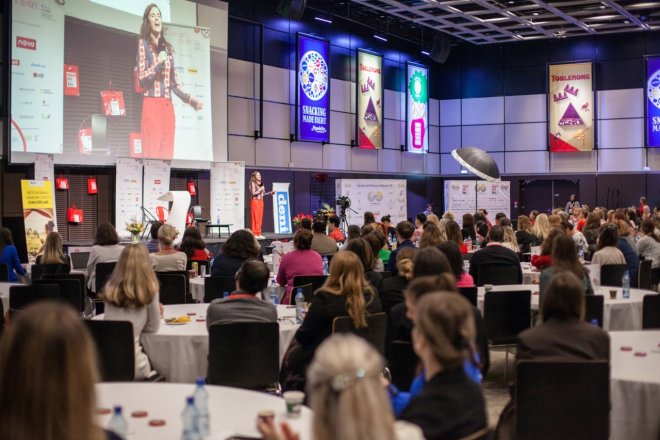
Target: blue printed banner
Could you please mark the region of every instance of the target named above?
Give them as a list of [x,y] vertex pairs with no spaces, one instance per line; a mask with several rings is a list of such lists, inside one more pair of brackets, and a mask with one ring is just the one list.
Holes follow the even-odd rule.
[[292,223],[289,194],[289,183],[273,183],[273,203],[274,229],[276,234],[292,234]]
[[653,58],[647,58],[646,106],[647,126],[647,147],[660,147],[660,56]]
[[296,139],[301,141],[324,142],[329,142],[329,103],[330,99],[329,40],[298,33],[297,38],[297,78],[296,101],[297,105],[296,122]]

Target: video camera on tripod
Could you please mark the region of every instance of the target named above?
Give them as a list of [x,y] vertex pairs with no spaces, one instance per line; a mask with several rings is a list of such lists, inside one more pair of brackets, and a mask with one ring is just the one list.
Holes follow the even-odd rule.
[[351,206],[351,201],[349,197],[347,196],[338,196],[336,199],[336,204],[340,209],[343,213],[344,212]]

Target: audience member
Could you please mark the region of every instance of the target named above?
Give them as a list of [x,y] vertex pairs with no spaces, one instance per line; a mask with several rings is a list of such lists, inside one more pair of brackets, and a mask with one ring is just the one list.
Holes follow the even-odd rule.
[[520,261],[516,253],[502,245],[504,238],[504,229],[499,225],[493,225],[489,232],[489,241],[486,247],[476,251],[473,255],[470,262],[469,274],[475,279],[478,286],[484,283],[478,279],[479,268],[486,265],[509,266],[514,266],[518,268],[518,272],[517,283],[522,283],[522,272],[520,266]]
[[474,281],[471,275],[464,272],[464,260],[461,252],[454,242],[448,241],[436,246],[446,257],[449,263],[452,272],[456,280],[456,287],[474,287]]
[[652,284],[657,286],[660,276],[660,237],[655,233],[653,220],[647,219],[642,222],[640,229],[642,236],[637,243],[637,253],[646,260],[652,260]]
[[412,238],[413,243],[419,248],[419,242],[423,233],[423,226],[427,219],[427,217],[422,211],[416,215],[415,222],[415,229]]
[[465,213],[462,218],[462,227],[461,231],[463,240],[470,238],[472,242],[476,242],[476,238],[475,221],[473,215],[469,213]]
[[[276,278],[278,284],[282,286],[286,286],[286,291],[282,301],[283,304],[291,304],[291,292],[294,277],[306,275],[323,275],[323,263],[321,255],[311,249],[313,237],[313,233],[305,229],[299,229],[294,236],[294,250],[286,254],[281,258],[278,272]],[[334,260],[331,265],[334,265]]]
[[389,214],[381,217],[381,225],[382,231],[386,237],[388,242],[392,242],[392,241],[396,240],[396,228],[392,224],[391,220],[391,216]]
[[207,328],[214,324],[225,324],[237,322],[277,322],[276,306],[267,301],[263,301],[256,296],[268,285],[269,271],[265,263],[257,259],[247,259],[243,263],[236,274],[236,289],[229,297],[216,299],[211,302],[207,310],[206,319]]
[[[430,222],[436,225],[436,226],[440,226],[442,222],[442,220],[440,220],[436,214],[432,213],[428,214],[427,215],[426,220],[424,223]],[[448,214],[453,215],[450,211],[444,214]],[[445,216],[443,214],[443,220],[445,220]]]
[[370,225],[376,223],[375,217],[373,213],[374,212],[367,211],[365,213],[364,211],[363,217],[364,221],[363,226]]
[[549,234],[551,229],[548,218],[546,214],[542,213],[537,215],[534,222],[533,229],[533,233],[537,236],[539,243],[543,243]]
[[553,228],[548,235],[545,240],[541,243],[540,254],[531,256],[531,264],[540,271],[552,264],[551,254],[553,241],[556,236],[564,234],[562,230],[557,228]]
[[154,221],[151,225],[149,233],[150,239],[146,244],[149,253],[153,253],[158,252],[159,248],[158,232],[159,228],[164,224],[159,221]]
[[312,219],[307,217],[305,217],[301,219],[299,229],[303,229],[311,231],[312,229]]
[[91,249],[87,265],[88,280],[87,284],[88,290],[95,294],[96,292],[96,263],[114,262],[117,261],[124,248],[123,246],[119,245],[119,238],[113,225],[108,222],[103,222],[98,225],[92,249]]
[[423,227],[423,233],[419,241],[419,248],[423,248],[429,246],[433,247],[445,241],[445,238],[442,233],[439,227],[435,224],[427,221]]
[[413,276],[415,277],[434,275],[439,275],[443,273],[452,273],[451,267],[447,258],[437,247],[424,247],[426,248],[419,249],[414,258],[413,263]]
[[[507,218],[506,214],[502,212],[497,212],[495,218],[495,223],[501,225],[501,219],[505,219]],[[504,226],[503,224],[502,226]]]
[[387,270],[393,275],[397,275],[396,262],[396,256],[400,249],[406,247],[415,247],[411,239],[413,235],[414,231],[413,225],[407,221],[403,221],[398,223],[396,227],[397,247],[392,252],[388,263]]
[[413,247],[405,247],[397,255],[396,267],[398,271],[398,275],[384,278],[379,291],[379,295],[383,311],[389,315],[391,309],[398,304],[402,304],[404,300],[403,293],[409,282],[413,276],[413,260],[417,250]]
[[211,276],[221,276],[234,277],[243,262],[251,258],[256,258],[259,256],[260,248],[259,244],[252,232],[246,229],[234,231],[229,238],[222,246],[219,254],[215,256],[211,269]]
[[445,223],[445,229],[447,240],[456,243],[459,248],[461,253],[466,254],[469,250],[464,242],[460,227],[456,221],[450,220]]
[[381,229],[376,229],[373,233],[377,238],[379,240],[380,248],[377,253],[377,258],[381,260],[383,264],[380,270],[384,271],[389,261],[391,251],[389,248],[389,244],[386,236]]
[[383,278],[382,273],[376,272],[374,269],[377,259],[373,252],[373,248],[365,238],[357,238],[349,241],[343,250],[352,252],[357,255],[363,266],[365,279],[369,282],[372,287],[375,294],[378,294]]
[[548,216],[548,224],[550,228],[560,227],[562,221],[562,217],[558,214],[552,214]]
[[517,253],[521,251],[520,250],[516,237],[514,230],[513,232],[512,224],[511,220],[505,217],[501,217],[498,224],[503,227],[504,237],[502,244],[505,247]]
[[522,215],[518,217],[517,230],[515,234],[516,239],[520,249],[520,253],[531,253],[531,246],[538,246],[541,242],[537,236],[533,233],[533,229],[532,224],[529,217]]
[[532,224],[533,226],[535,223],[536,216],[537,218],[539,214],[539,211],[535,210],[531,210],[530,213],[529,217]]
[[579,261],[574,242],[567,234],[560,234],[553,240],[552,247],[552,265],[543,270],[540,276],[540,303],[542,303],[545,293],[550,282],[557,273],[564,272],[571,272],[579,279],[582,285],[582,289],[588,294],[593,295],[594,292],[590,278],[588,273]]
[[349,225],[347,233],[346,241],[348,241],[355,238],[359,238],[361,229],[358,225]]
[[578,231],[582,232],[583,229],[587,222],[587,220],[589,213],[588,209],[584,208],[580,209],[575,227]]
[[328,236],[337,242],[343,242],[345,238],[344,234],[340,228],[340,221],[339,216],[333,215],[328,218]]
[[637,287],[637,282],[639,266],[639,258],[637,254],[635,241],[631,234],[631,228],[627,221],[620,217],[624,213],[615,212],[613,219],[615,225],[617,225],[619,233],[619,237],[617,247],[623,254],[627,265],[630,278],[630,285],[633,287]]
[[599,234],[600,236],[601,224],[601,220],[602,218],[599,210],[598,212],[594,211],[588,215],[586,223],[582,229],[581,233],[582,232],[587,242],[589,251],[593,256],[593,252],[595,252]]
[[[384,266],[383,261],[379,258],[379,254],[382,249],[384,245],[384,237],[380,231],[380,229],[376,229],[372,232],[362,237],[371,247],[374,258],[373,270],[381,274],[384,270]],[[378,233],[383,237],[383,241],[379,240]]]
[[334,239],[326,235],[326,222],[318,220],[312,224],[313,237],[311,246],[311,250],[315,251],[322,255],[334,254],[338,250],[336,242]]
[[209,253],[202,238],[199,230],[193,226],[188,226],[185,230],[179,247],[179,251],[183,252],[187,255],[187,260],[191,261],[195,260],[200,261],[205,261],[209,259]]
[[593,255],[591,262],[593,264],[605,265],[626,264],[625,258],[622,252],[617,247],[619,240],[618,226],[610,224],[602,228],[598,241],[596,251]]
[[[63,253],[63,243],[61,235],[57,232],[53,231],[48,234],[45,241],[42,255],[38,255],[36,259],[36,264],[63,264],[71,267],[70,256]],[[69,269],[65,272],[68,273]]]
[[143,333],[153,333],[158,331],[162,314],[162,308],[159,304],[159,284],[155,274],[150,266],[147,248],[139,244],[130,244],[125,247],[121,254],[114,270],[103,291],[103,298],[105,302],[105,310],[104,319],[111,320],[131,321],[135,343],[135,380],[142,380],[156,374],[152,371],[150,362],[141,345],[140,338]]
[[561,223],[561,227],[565,234],[570,237],[573,241],[578,253],[581,249],[585,255],[588,251],[588,243],[582,232],[578,231],[570,222],[564,221]]
[[173,244],[177,237],[177,232],[175,228],[167,223],[160,227],[158,232],[159,246],[159,251],[149,255],[153,270],[157,272],[180,271],[186,270],[187,258],[186,254],[175,249]]

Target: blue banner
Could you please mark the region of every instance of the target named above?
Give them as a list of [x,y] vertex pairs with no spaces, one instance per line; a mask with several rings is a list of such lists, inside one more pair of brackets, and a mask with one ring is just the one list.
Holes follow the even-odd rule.
[[297,38],[297,78],[296,101],[297,105],[296,120],[296,139],[301,141],[324,142],[329,142],[330,103],[329,40],[298,33]]
[[274,229],[276,234],[290,234],[293,232],[292,225],[292,221],[289,194],[289,183],[273,183],[273,203]]
[[647,58],[647,65],[646,99],[647,147],[660,147],[660,56],[653,58]]

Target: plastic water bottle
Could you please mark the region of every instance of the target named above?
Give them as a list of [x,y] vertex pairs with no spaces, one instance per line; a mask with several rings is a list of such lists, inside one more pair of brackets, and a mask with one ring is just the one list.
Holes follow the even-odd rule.
[[465,241],[466,246],[468,251],[472,250],[472,240],[470,236],[468,236]]
[[583,262],[585,257],[585,255],[584,248],[581,246],[579,246],[578,255],[580,261]]
[[274,305],[278,305],[279,303],[279,295],[276,280],[272,280],[271,285],[267,288],[266,295],[264,295],[264,300],[270,300],[270,302]]
[[303,316],[305,312],[305,299],[302,288],[297,288],[295,297],[296,315],[296,319],[298,323],[303,323]]
[[122,439],[126,439],[128,429],[128,425],[126,420],[123,416],[122,411],[122,407],[118,405],[113,408],[113,414],[108,424],[107,429],[114,432],[118,436]]
[[476,238],[476,248],[479,249],[481,248],[480,244],[481,245],[478,235]]
[[595,318],[590,321],[590,322],[592,326],[597,327],[599,326],[599,321]]
[[329,273],[329,264],[328,260],[326,256],[324,256],[322,257],[323,265],[323,271],[324,275],[328,275]]
[[216,217],[216,225],[219,225],[220,223],[220,214],[218,213]]
[[193,394],[195,409],[197,410],[198,420],[197,425],[200,437],[203,438],[210,434],[210,429],[208,405],[208,393],[205,387],[205,379],[201,377],[196,380],[196,388]]
[[622,279],[622,296],[625,300],[626,299],[630,298],[630,277],[628,271],[625,271],[623,276]]
[[224,293],[223,291],[223,298],[228,298],[229,296],[229,292],[225,291]]
[[198,418],[198,414],[194,402],[194,397],[190,396],[186,398],[186,405],[181,415],[182,419],[182,425],[183,427],[181,440],[201,440],[197,424]]

